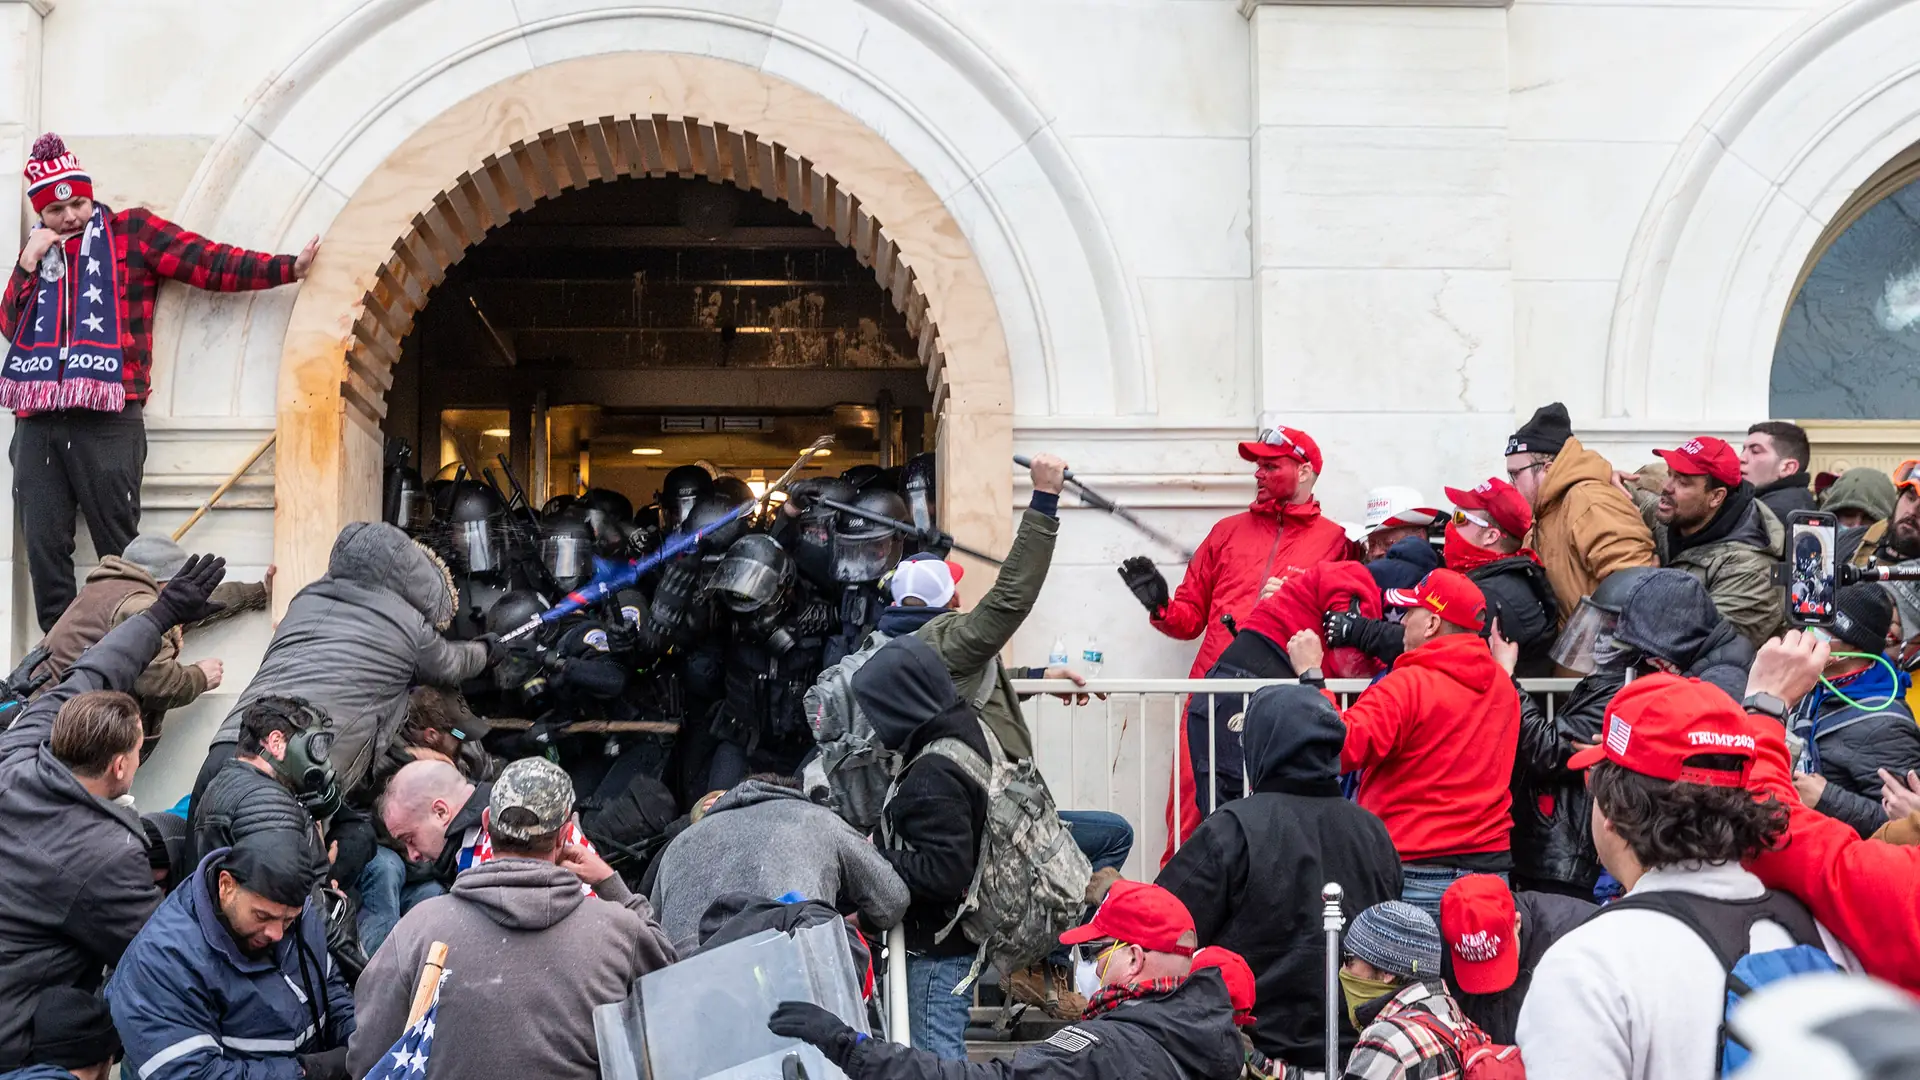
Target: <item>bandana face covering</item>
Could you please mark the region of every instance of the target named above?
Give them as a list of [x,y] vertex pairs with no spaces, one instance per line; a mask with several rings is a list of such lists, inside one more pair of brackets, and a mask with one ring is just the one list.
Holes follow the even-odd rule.
[[1379,980],[1365,979],[1350,973],[1343,968],[1338,974],[1346,1003],[1347,1017],[1357,1033],[1362,1027],[1357,1018],[1357,1010],[1371,1002],[1396,991],[1399,984]]

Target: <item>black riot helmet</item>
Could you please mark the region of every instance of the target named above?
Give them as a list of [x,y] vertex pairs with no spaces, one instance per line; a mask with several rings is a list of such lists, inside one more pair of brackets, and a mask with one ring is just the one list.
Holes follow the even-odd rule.
[[491,486],[471,481],[460,481],[451,491],[446,515],[449,545],[462,571],[474,574],[492,573],[503,569],[506,561],[506,540],[503,524],[507,506]]
[[570,494],[560,494],[552,497],[542,506],[540,513],[543,518],[557,513],[575,505],[578,500],[577,496]]
[[[691,534],[712,526],[742,505],[740,501],[732,501],[714,492],[697,501],[677,530],[679,534]],[[699,545],[703,557],[716,560],[727,551],[737,539],[748,530],[744,514],[708,534]]]
[[586,509],[586,517],[593,530],[598,554],[609,558],[622,557],[626,552],[632,529],[633,508],[630,499],[619,493],[605,488],[592,488],[581,497],[580,502]]
[[484,622],[488,634],[503,635],[525,624],[548,609],[549,605],[544,602],[538,594],[529,590],[514,590],[500,597],[486,612]]
[[575,507],[545,517],[540,530],[539,555],[541,563],[556,587],[570,593],[586,584],[593,578],[596,533],[587,512]]
[[730,546],[710,579],[709,586],[729,609],[740,614],[750,614],[777,607],[793,583],[795,574],[794,561],[791,555],[768,535],[753,533],[741,537]]
[[841,474],[841,478],[849,483],[859,492],[863,493],[884,481],[886,471],[876,464],[862,464],[850,467]]
[[676,467],[666,474],[657,498],[660,507],[662,529],[672,532],[688,517],[699,500],[712,494],[715,489],[712,476],[701,466],[689,464]]
[[788,547],[793,555],[800,575],[819,588],[835,591],[839,584],[833,576],[834,522],[839,513],[819,500],[824,499],[850,504],[859,496],[852,485],[836,477],[810,477],[794,482],[788,489],[791,503],[798,512],[798,517],[787,540]]
[[714,491],[736,506],[739,502],[752,501],[756,498],[747,482],[733,475],[725,474],[713,479]]
[[936,459],[932,452],[914,455],[904,466],[901,490],[908,506],[910,518],[919,529],[930,530],[936,527]]
[[[834,526],[834,553],[832,571],[835,580],[842,583],[876,582],[900,561],[905,540],[897,530],[866,517],[841,512]],[[875,487],[860,493],[851,505],[873,515],[895,521],[905,521],[909,510],[902,496],[884,488]]]

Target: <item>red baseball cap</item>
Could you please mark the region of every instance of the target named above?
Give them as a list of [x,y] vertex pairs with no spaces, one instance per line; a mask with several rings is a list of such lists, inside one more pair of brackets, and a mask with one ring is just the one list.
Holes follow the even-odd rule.
[[[1613,697],[1607,707],[1602,743],[1572,755],[1567,768],[1581,771],[1604,759],[1633,772],[1657,779],[1722,787],[1744,787],[1758,747],[1746,715],[1724,690],[1700,680],[1661,673],[1635,679]],[[1686,763],[1699,755],[1719,755],[1741,759],[1738,770],[1710,769]]]
[[1482,511],[1499,529],[1516,538],[1524,537],[1533,524],[1533,513],[1527,499],[1507,481],[1496,478],[1489,478],[1470,490],[1444,488],[1445,494],[1457,509]]
[[1171,892],[1156,885],[1122,879],[1115,882],[1090,922],[1060,935],[1061,944],[1072,945],[1108,938],[1156,952],[1192,955],[1194,948],[1181,942],[1181,937],[1195,933],[1194,920],[1185,905]]
[[1399,608],[1426,607],[1448,623],[1475,632],[1484,630],[1486,607],[1484,594],[1473,582],[1459,572],[1443,569],[1431,570],[1413,590],[1384,589],[1383,598],[1387,606]]
[[1518,944],[1514,930],[1516,903],[1506,882],[1492,874],[1472,874],[1459,879],[1443,893],[1440,918],[1441,933],[1452,954],[1452,968],[1458,988],[1466,994],[1490,994],[1505,991],[1516,982],[1519,965]]
[[1304,432],[1293,428],[1281,426],[1261,429],[1255,441],[1238,443],[1240,456],[1250,462],[1289,457],[1311,466],[1317,474],[1324,471],[1322,454],[1316,442]]
[[1655,454],[1666,462],[1673,472],[1688,475],[1706,475],[1729,487],[1738,486],[1741,481],[1741,466],[1737,452],[1726,441],[1710,436],[1700,436],[1686,441],[1674,450],[1655,450]]
[[1219,969],[1227,988],[1236,1026],[1250,1026],[1256,1021],[1251,1012],[1257,999],[1255,977],[1247,961],[1238,953],[1220,946],[1210,946],[1197,951],[1192,958],[1192,972],[1196,974],[1205,969]]

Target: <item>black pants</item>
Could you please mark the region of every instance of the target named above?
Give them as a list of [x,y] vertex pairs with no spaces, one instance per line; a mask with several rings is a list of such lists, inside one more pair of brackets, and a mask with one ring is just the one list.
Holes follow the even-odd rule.
[[77,512],[85,517],[97,555],[119,555],[137,534],[141,513],[140,490],[147,450],[142,405],[131,402],[122,413],[64,410],[18,419],[9,455],[14,469],[13,496],[22,523],[37,620],[42,631],[49,630],[77,594],[73,561]]

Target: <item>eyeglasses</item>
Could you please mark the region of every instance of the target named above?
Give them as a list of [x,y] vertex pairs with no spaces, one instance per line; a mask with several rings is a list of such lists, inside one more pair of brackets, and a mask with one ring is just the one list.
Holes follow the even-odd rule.
[[1452,518],[1453,524],[1457,527],[1463,527],[1469,524],[1480,527],[1491,527],[1490,521],[1468,511],[1456,509]]
[[1507,475],[1510,483],[1516,482],[1521,475],[1534,470],[1547,468],[1550,462],[1535,462],[1517,469],[1507,469]]

